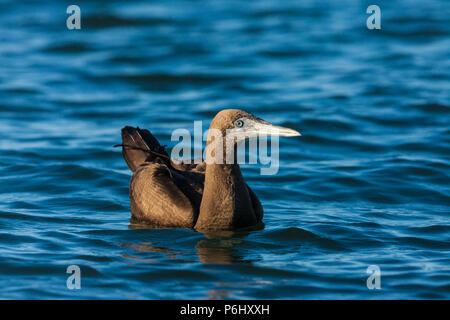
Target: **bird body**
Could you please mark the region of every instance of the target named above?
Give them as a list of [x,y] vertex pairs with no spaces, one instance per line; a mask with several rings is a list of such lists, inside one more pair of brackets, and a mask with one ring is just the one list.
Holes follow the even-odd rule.
[[261,133],[275,133],[287,136],[300,135],[297,131],[272,125],[242,110],[228,109],[218,113],[211,123],[210,132],[218,131],[225,137],[233,135],[233,139],[219,145],[218,139],[208,136],[207,148],[212,148],[213,152],[208,154],[201,164],[184,164],[171,159],[165,150],[149,131],[128,126],[122,129],[122,154],[129,167],[133,172],[129,190],[131,214],[134,220],[162,227],[194,228],[198,230],[230,230],[255,225],[263,219],[263,208],[257,196],[245,182],[238,163],[234,161],[222,163],[214,160],[219,154],[224,159],[236,159],[236,148],[226,148],[226,144],[237,143]]

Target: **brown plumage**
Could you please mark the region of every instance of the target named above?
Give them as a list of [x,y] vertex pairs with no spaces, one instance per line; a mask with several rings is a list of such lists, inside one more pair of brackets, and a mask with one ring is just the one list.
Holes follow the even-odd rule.
[[[223,158],[225,163],[221,164],[214,160],[215,153],[208,155],[206,161],[199,164],[184,164],[172,160],[164,149],[148,130],[130,127],[122,128],[122,150],[123,156],[133,174],[130,184],[130,206],[133,219],[162,227],[194,228],[200,230],[228,230],[255,225],[263,219],[263,208],[257,196],[245,182],[238,163],[226,163],[227,155],[226,143],[235,143],[260,134],[275,134],[283,136],[293,136],[300,135],[297,131],[272,125],[242,110],[228,109],[220,112],[216,115],[211,124],[210,129],[216,129],[226,136],[232,135],[236,137],[232,142],[225,142],[221,145],[212,145],[216,140],[209,135],[207,145],[217,152],[223,152]],[[232,158],[236,159],[236,148],[233,148]]]

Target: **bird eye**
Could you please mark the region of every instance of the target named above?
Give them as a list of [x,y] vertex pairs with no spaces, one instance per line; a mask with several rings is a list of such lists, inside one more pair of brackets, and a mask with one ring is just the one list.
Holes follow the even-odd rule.
[[236,120],[234,124],[235,124],[235,127],[243,127],[244,123],[242,120],[238,119],[239,120]]

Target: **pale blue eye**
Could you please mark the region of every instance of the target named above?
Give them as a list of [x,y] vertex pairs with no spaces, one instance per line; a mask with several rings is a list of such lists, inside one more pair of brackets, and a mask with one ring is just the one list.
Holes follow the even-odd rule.
[[239,127],[237,128],[243,127],[244,123],[242,120],[238,119],[239,120],[236,120],[234,124],[235,124],[235,127]]

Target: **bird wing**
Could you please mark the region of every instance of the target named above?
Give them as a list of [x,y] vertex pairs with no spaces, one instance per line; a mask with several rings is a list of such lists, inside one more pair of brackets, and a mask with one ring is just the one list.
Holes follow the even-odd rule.
[[139,167],[134,173],[130,183],[130,204],[132,215],[136,220],[146,222],[155,225],[186,228],[192,228],[196,222],[201,199],[201,195],[192,188],[185,177],[174,171],[164,164],[156,163],[147,163]]
[[257,222],[259,222],[262,220],[263,216],[263,209],[262,205],[260,201],[256,195],[251,188],[247,185],[247,188],[251,199],[254,212],[256,216]]
[[197,159],[187,162],[171,159],[164,147],[160,145],[158,141],[148,130],[127,126],[122,129],[122,144],[115,146],[121,146],[123,156],[131,171],[135,172],[138,167],[148,162],[156,162],[165,164],[170,168],[182,172],[191,172],[204,173],[206,168],[206,161],[201,162]]
[[168,164],[170,163],[170,159],[163,146],[161,146],[157,140],[148,130],[127,126],[122,129],[122,144],[116,146],[121,146],[123,156],[131,171],[135,172],[137,168],[146,162],[159,161]]

